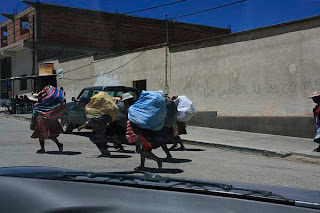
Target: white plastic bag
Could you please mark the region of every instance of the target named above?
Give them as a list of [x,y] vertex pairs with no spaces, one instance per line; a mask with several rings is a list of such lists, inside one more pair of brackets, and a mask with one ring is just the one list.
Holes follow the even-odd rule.
[[190,100],[185,96],[178,96],[178,98],[173,101],[176,103],[178,112],[177,119],[178,121],[183,122],[187,122],[196,114],[196,110],[193,105],[192,101]]

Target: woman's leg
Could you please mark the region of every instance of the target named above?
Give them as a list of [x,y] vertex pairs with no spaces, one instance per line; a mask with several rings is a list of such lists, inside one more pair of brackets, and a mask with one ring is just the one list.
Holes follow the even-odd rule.
[[150,151],[141,151],[141,153],[143,153],[146,158],[148,158],[152,159],[158,163],[158,168],[161,169],[162,169],[162,160],[159,158],[154,154]]
[[123,151],[124,149],[121,143],[121,140],[119,136],[117,135],[116,135],[113,137],[115,145],[115,149],[118,150]]
[[160,133],[160,137],[158,138],[161,138],[161,146],[166,155],[166,158],[172,158],[172,155],[171,155],[167,146],[167,144],[169,139],[168,135],[169,129],[170,128],[164,127]]
[[41,149],[36,152],[40,154],[45,153],[45,149],[44,146],[45,142],[44,138],[40,137],[39,138],[40,148]]
[[172,155],[171,155],[167,146],[165,142],[161,142],[161,146],[166,155],[166,158],[172,158]]
[[180,136],[177,136],[175,139],[177,142],[178,143],[180,144],[180,148],[177,150],[181,150],[179,151],[184,150],[185,150],[185,148],[183,144],[182,139],[181,140]]
[[140,154],[141,162],[139,167],[142,168],[146,167],[145,166],[145,159],[146,157],[143,150],[142,152],[141,150]]
[[109,153],[106,139],[107,125],[104,123],[98,123],[94,125],[94,132],[93,130],[94,136],[94,142],[101,153],[102,158],[103,157],[106,157],[110,156],[110,151]]
[[51,138],[50,139],[54,142],[55,142],[58,147],[59,151],[62,152],[63,150],[63,144],[59,142],[57,138],[55,137]]
[[171,148],[168,149],[171,151],[172,151],[176,149],[177,148],[177,144],[178,144],[177,140],[174,139],[172,140],[173,144],[171,147]]

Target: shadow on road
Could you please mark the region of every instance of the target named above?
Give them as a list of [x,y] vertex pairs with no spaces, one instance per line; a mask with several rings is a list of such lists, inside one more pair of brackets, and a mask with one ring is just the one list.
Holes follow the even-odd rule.
[[122,153],[133,154],[137,153],[133,150],[120,150],[118,151],[108,151],[111,153]]
[[98,158],[130,158],[133,156],[127,155],[112,155],[108,156],[98,156]]
[[161,169],[153,168],[146,167],[142,169],[138,169],[141,171],[153,173],[160,173],[175,174],[183,173],[183,170],[179,169],[175,169],[165,168]]
[[80,136],[89,137],[91,137],[89,136],[93,133],[89,132],[71,132],[73,133],[69,133],[71,134]]
[[171,151],[169,152],[174,151],[207,151],[205,149],[191,148],[186,148],[182,150],[182,149],[169,150]]
[[187,163],[193,161],[190,159],[185,159],[171,158],[166,158],[162,160],[167,163]]
[[59,155],[78,155],[83,153],[80,152],[66,151],[61,152],[57,151],[49,151],[45,152],[46,154]]

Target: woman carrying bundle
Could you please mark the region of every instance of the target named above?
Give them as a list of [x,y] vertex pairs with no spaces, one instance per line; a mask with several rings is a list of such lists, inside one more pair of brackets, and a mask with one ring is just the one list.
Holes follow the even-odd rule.
[[64,132],[58,119],[64,114],[66,108],[65,99],[62,91],[52,86],[49,85],[42,89],[42,91],[38,94],[33,94],[29,99],[35,101],[31,122],[30,129],[34,131],[31,138],[39,138],[40,148],[37,152],[39,154],[45,153],[45,139],[50,139],[55,142],[60,152],[64,151],[63,150],[63,144],[59,142],[57,138],[60,134]]
[[135,169],[144,169],[145,159],[148,158],[152,159],[156,161],[160,170],[162,167],[162,159],[161,159],[152,153],[152,149],[156,149],[163,145],[166,141],[166,129],[164,128],[165,124],[167,110],[166,109],[165,99],[159,93],[151,91],[143,91],[140,96],[138,101],[131,106],[128,111],[128,115],[127,130],[126,137],[129,143],[136,143],[136,151],[140,153],[141,159],[141,165]]

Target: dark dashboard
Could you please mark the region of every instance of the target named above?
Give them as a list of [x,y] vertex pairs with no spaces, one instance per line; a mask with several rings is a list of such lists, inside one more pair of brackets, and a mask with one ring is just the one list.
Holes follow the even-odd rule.
[[18,212],[33,213],[37,212],[56,213],[90,212],[94,213],[111,212],[178,212],[237,212],[241,213],[254,212],[279,212],[283,213],[288,212],[292,213],[315,212],[319,212],[318,210],[301,207],[249,200],[185,192],[171,191],[165,190],[113,185],[106,183],[95,183],[37,179],[1,176],[0,179],[0,200],[1,212],[9,213]]

